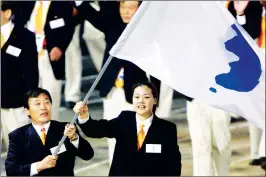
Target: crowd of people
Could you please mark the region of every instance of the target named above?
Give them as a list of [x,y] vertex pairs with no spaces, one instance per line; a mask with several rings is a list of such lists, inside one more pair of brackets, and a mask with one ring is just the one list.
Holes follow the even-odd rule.
[[[130,62],[113,58],[103,75],[97,87],[103,100],[103,120],[97,121],[90,117],[88,107],[80,102],[81,97],[82,58],[79,34],[80,28],[84,27],[82,37],[86,44],[95,68],[99,71],[108,59],[109,52],[141,4],[141,1],[61,1],[1,1],[1,129],[5,146],[9,148],[5,164],[7,175],[26,175],[74,175],[73,170],[76,155],[87,161],[93,157],[93,150],[88,142],[81,137],[75,126],[59,122],[59,112],[62,88],[62,81],[66,79],[65,98],[65,106],[79,115],[77,123],[85,134],[90,137],[97,138],[108,137],[108,145],[110,170],[109,175],[161,175],[180,176],[182,166],[175,124],[163,119],[169,118],[173,96],[173,89],[161,82]],[[230,118],[238,116],[204,104],[195,99],[186,98],[187,102],[187,117],[192,144],[193,162],[193,172],[194,176],[228,175],[230,166],[231,150]],[[226,1],[224,5],[261,48],[265,50],[265,1]],[[265,148],[265,132],[250,123],[249,128],[251,151],[251,158],[250,165],[259,165],[266,169]],[[64,148],[56,157],[50,153],[64,134],[68,138],[64,144]]]

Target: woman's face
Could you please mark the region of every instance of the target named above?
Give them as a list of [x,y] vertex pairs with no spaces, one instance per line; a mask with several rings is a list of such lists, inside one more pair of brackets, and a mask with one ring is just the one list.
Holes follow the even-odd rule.
[[156,104],[156,99],[153,97],[152,92],[150,88],[146,86],[138,86],[140,87],[136,87],[133,94],[133,106],[136,113],[145,118],[149,118],[151,116],[153,108]]
[[120,4],[120,8],[119,8],[121,19],[122,17],[123,22],[127,24],[128,23],[129,23],[131,19],[137,10],[138,8],[139,2],[137,1],[121,1]]

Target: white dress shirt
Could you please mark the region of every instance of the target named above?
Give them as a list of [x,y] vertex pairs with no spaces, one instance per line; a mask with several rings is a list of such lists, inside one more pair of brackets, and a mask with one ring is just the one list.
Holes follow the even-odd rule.
[[32,124],[34,128],[40,137],[41,137],[42,132],[41,131],[42,128],[45,128],[45,132],[46,136],[49,129],[51,122],[50,121],[47,123],[42,127],[38,125],[35,125],[33,122]]
[[[97,3],[97,1],[94,1],[89,3],[96,11],[100,11],[100,9],[99,5],[95,4]],[[79,6],[84,2],[82,1],[75,1],[75,5],[78,7]]]
[[45,38],[45,36],[44,29],[42,34],[38,34],[34,32],[36,31],[35,20],[37,11],[41,3],[42,2],[43,12],[42,10],[43,27],[43,29],[46,22],[47,16],[47,15],[50,5],[51,1],[37,1],[36,0],[34,8],[31,14],[30,19],[27,23],[26,26],[27,29],[34,33],[35,33],[36,40],[37,50],[39,53],[43,48],[43,42]]
[[244,13],[243,15],[239,16],[240,15],[236,15],[237,22],[241,25],[245,25],[246,23],[246,17]]
[[28,29],[32,32],[35,33],[36,29],[35,24],[35,19],[37,11],[41,3],[42,2],[43,6],[42,5],[43,9],[42,13],[43,17],[43,27],[46,22],[47,15],[50,5],[51,1],[41,1],[37,1],[36,0],[35,5],[30,17],[30,20],[27,22],[26,27]]
[[153,114],[148,118],[145,120],[144,121],[140,119],[140,117],[137,113],[136,116],[137,130],[137,135],[140,131],[140,125],[143,124],[144,124],[143,131],[144,129],[145,135],[146,136],[149,129],[153,120]]
[[9,22],[2,26],[1,27],[1,33],[4,37],[4,41],[5,43],[8,39],[13,29],[14,25],[11,20],[10,22],[9,20]]
[[83,2],[84,1],[77,1],[75,0],[75,2],[76,6],[80,6]]
[[[45,128],[45,132],[46,136],[49,129],[51,123],[50,121],[47,123],[42,127],[38,125],[36,125],[32,123],[33,126],[36,131],[41,138],[41,129],[44,128]],[[38,174],[36,163],[38,162],[36,162],[31,164],[30,175],[31,176]],[[79,137],[78,135],[78,139],[74,141],[69,141],[77,148],[78,148],[79,142]]]

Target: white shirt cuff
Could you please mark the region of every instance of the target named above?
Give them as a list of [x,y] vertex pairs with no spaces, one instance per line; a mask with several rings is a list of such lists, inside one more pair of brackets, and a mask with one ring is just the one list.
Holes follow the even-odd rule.
[[77,1],[75,0],[75,2],[76,6],[80,6],[83,2],[84,1]]
[[83,124],[86,123],[89,119],[89,114],[88,117],[85,119],[80,119],[78,116],[78,120],[79,124]]
[[38,174],[36,163],[32,163],[31,166],[30,172],[30,176],[32,176]]
[[242,16],[237,15],[236,17],[237,21],[240,25],[245,25],[246,23],[246,19],[245,15],[240,15]]
[[77,139],[73,141],[69,141],[77,148],[79,147],[79,135],[77,135]]

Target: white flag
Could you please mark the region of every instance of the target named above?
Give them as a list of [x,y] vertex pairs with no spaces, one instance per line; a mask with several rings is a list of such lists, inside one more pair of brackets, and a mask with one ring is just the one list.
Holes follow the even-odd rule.
[[237,22],[234,18],[222,4],[214,1],[205,2],[195,1],[156,1],[144,1],[115,45],[110,51],[110,55],[133,62],[142,69],[170,86],[177,91],[190,97],[198,99],[212,106],[240,115],[261,128],[265,128],[265,97],[264,54],[255,42]]

